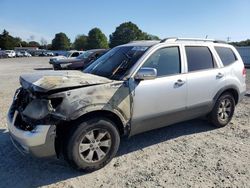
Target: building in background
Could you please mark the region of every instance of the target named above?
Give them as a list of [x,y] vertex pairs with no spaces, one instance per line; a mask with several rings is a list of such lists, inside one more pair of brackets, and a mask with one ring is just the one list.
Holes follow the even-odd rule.
[[236,48],[240,54],[244,63],[246,67],[250,67],[250,46],[245,46],[247,47],[236,47]]

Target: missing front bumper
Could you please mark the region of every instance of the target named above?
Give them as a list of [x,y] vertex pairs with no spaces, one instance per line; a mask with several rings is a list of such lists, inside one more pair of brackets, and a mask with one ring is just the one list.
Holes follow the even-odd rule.
[[18,150],[19,151],[24,154],[30,154],[36,157],[51,157],[56,155],[55,148],[56,126],[54,125],[38,125],[31,131],[22,130],[18,128],[15,126],[17,114],[19,112],[15,112],[15,115],[11,118],[10,114],[9,116],[8,114],[8,127],[11,138],[12,141],[14,145]]

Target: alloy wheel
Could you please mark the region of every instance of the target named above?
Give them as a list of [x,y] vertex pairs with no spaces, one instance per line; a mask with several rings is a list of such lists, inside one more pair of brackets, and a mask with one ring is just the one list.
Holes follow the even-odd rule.
[[218,111],[218,115],[219,119],[223,121],[227,121],[230,117],[232,112],[232,108],[233,106],[231,101],[227,98],[226,98],[222,100],[219,105]]
[[100,161],[106,156],[109,151],[111,147],[112,142],[111,141],[111,137],[110,133],[106,130],[100,129],[95,129],[86,133],[83,137],[79,145],[79,153],[81,158],[86,162],[91,163],[95,163]]

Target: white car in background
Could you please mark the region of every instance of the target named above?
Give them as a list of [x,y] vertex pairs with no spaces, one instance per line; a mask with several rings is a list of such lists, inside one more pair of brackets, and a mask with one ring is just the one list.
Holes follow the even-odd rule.
[[26,51],[20,51],[16,52],[16,57],[32,57],[32,55]]
[[32,57],[32,55],[26,51],[23,52],[24,57]]
[[52,52],[46,52],[47,56],[54,56],[54,53]]
[[77,57],[85,52],[86,51],[69,51],[64,55],[62,55],[54,57],[50,59],[49,63],[52,64],[59,60],[64,59],[76,58]]
[[14,50],[6,50],[5,52],[9,58],[17,57],[16,56],[16,54]]

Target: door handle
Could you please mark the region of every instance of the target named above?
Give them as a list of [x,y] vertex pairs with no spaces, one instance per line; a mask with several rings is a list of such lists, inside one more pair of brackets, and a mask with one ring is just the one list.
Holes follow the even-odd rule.
[[179,87],[183,85],[184,83],[185,85],[185,81],[184,81],[180,79],[179,79],[175,82],[174,86],[175,84],[175,87]]
[[216,78],[220,79],[220,78],[224,77],[224,74],[223,74],[219,72],[216,76]]

